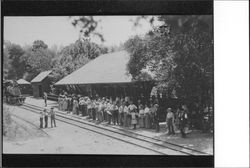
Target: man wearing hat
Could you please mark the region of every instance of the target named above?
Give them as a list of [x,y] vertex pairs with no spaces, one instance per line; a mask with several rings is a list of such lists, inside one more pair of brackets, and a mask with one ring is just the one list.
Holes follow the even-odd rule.
[[180,124],[179,122],[180,126],[179,125],[180,128],[181,135],[184,139],[186,137],[185,128],[187,118],[187,114],[183,108],[182,106],[178,115],[179,120]]
[[54,123],[54,127],[56,127],[55,116],[55,114],[54,107],[51,107],[50,112],[51,122],[51,126],[52,128]]
[[168,108],[167,110],[166,121],[168,129],[168,135],[172,135],[173,134],[174,135],[175,134],[174,129],[174,125],[173,127],[174,121],[174,113],[173,113],[171,108]]

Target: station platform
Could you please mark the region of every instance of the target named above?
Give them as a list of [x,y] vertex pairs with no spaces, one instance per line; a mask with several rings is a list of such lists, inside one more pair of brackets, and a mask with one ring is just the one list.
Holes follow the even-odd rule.
[[[131,128],[126,128],[121,126],[113,125],[108,125],[111,127],[119,127],[120,129],[124,129],[124,131],[128,131],[134,132],[138,134],[158,139],[166,141],[183,146],[205,152],[212,155],[213,153],[213,134],[209,133],[202,133],[201,131],[195,130],[186,130],[187,136],[187,138],[181,138],[181,136],[179,132],[179,130],[175,130],[176,134],[171,136],[167,135],[166,123],[162,122],[161,124],[160,122],[160,132],[155,132],[155,130],[153,129],[149,129],[139,128],[135,130],[133,130],[131,126]],[[59,111],[57,107],[58,107],[58,103],[56,101],[48,100],[47,101],[47,107],[45,107],[44,99],[40,98],[28,97],[26,97],[25,103],[30,104],[41,107],[47,108],[54,107],[54,111]],[[107,128],[107,123],[103,122],[103,123],[98,124],[98,126]],[[85,116],[86,117],[80,117],[84,120],[89,121],[91,122],[89,118]],[[65,113],[67,112],[60,111],[60,112]]]

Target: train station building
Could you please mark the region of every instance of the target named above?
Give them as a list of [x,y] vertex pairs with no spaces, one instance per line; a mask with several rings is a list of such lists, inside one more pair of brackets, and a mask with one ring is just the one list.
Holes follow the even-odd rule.
[[27,81],[24,79],[20,79],[18,80],[17,81],[17,82],[21,90],[21,93],[24,94],[32,94],[32,90],[31,83]]
[[80,94],[88,95],[93,96],[97,95],[103,97],[105,96],[114,98],[117,97],[131,96],[136,98],[141,96],[145,97],[149,97],[153,86],[154,86],[154,81],[133,81],[131,74],[129,74],[127,70],[127,66],[130,56],[126,51],[118,51],[120,52],[115,52],[102,55],[91,61],[79,69],[70,74],[54,84],[58,88],[65,89],[69,91],[71,89],[76,91]]
[[31,82],[33,91],[33,96],[36,97],[41,97],[43,96],[43,92],[49,92],[50,90],[51,81],[50,80],[48,77],[49,75],[52,71],[44,71],[42,72],[35,77]]

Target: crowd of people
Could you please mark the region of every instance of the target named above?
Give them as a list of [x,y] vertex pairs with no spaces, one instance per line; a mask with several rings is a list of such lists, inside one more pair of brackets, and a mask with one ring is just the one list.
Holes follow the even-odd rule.
[[[100,97],[92,98],[86,96],[76,95],[72,95],[64,94],[59,96],[58,101],[58,110],[64,111],[68,114],[86,116],[90,119],[100,122],[107,122],[108,124],[119,125],[125,127],[130,127],[134,129],[140,128],[155,129],[158,133],[160,130],[160,115],[159,104],[157,99],[154,100],[150,99],[148,103],[140,100],[136,101],[129,99],[129,97],[118,98],[114,99],[105,97],[101,98]],[[190,122],[189,116],[190,116],[186,105],[182,104],[176,109],[168,108],[162,111],[166,114],[166,125],[168,130],[168,134],[171,135],[175,134],[175,130],[179,129],[183,138],[186,136],[185,131],[185,127],[187,127]],[[212,112],[212,107],[206,107],[204,111],[203,124],[205,132],[210,128],[208,119],[210,120]]]
[[119,125],[121,126],[128,127],[132,126],[135,130],[138,126],[141,128],[153,128],[157,119],[158,115],[158,104],[143,105],[139,100],[138,106],[134,104],[134,102],[130,100],[121,98],[117,98],[114,100],[106,98],[101,98],[91,99],[88,97],[77,96],[73,97],[64,95],[58,98],[58,110],[65,111],[69,114],[70,113],[83,116],[87,116],[92,119],[101,122],[105,121],[109,124]]

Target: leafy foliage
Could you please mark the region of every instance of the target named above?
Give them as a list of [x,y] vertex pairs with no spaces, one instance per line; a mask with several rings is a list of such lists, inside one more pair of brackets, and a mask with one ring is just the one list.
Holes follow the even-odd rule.
[[42,71],[49,70],[52,68],[52,60],[55,56],[55,54],[53,51],[49,50],[47,46],[44,42],[40,40],[36,40],[35,42],[34,40],[32,47],[26,49],[25,53],[22,57],[22,59],[26,64],[25,68],[25,72],[29,74],[26,78],[27,80],[31,80],[33,78]]
[[135,80],[140,75],[143,68],[148,67],[155,74],[155,78],[158,82],[158,87],[164,88],[169,91],[169,95],[173,89],[177,91],[177,96],[186,99],[200,101],[204,101],[208,96],[208,92],[212,90],[213,76],[213,49],[212,26],[212,20],[211,16],[159,16],[158,20],[163,21],[163,25],[156,28],[143,37],[136,36],[128,40],[125,44],[125,48],[132,54],[128,66],[128,70],[132,75]]
[[57,58],[53,60],[53,70],[52,77],[53,75],[53,80],[56,81],[69,74],[78,69],[87,63],[91,60],[94,59],[100,55],[103,54],[107,53],[107,48],[98,46],[97,44],[93,43],[88,40],[77,40],[76,42],[65,47],[62,50],[59,54]]
[[6,41],[4,41],[3,56],[3,77],[6,78],[8,77],[8,73],[10,68],[10,61],[8,49],[10,45],[10,43]]
[[108,52],[108,48],[98,45],[87,40],[79,39],[74,43],[67,46],[58,51],[56,47],[50,48],[41,40],[37,40],[33,42],[32,46],[25,46],[24,49],[21,46],[5,42],[4,53],[4,69],[6,78],[11,79],[16,79],[23,78],[29,81],[33,79],[36,75],[43,71],[48,70],[53,70],[51,77],[54,82],[71,73],[84,65],[91,60],[94,59],[100,55]]
[[32,49],[34,51],[41,49],[47,49],[48,47],[47,43],[46,45],[42,40],[37,40],[33,42]]
[[21,46],[14,44],[8,44],[4,50],[4,64],[5,68],[8,68],[8,71],[6,71],[6,76],[7,78],[16,79],[21,78],[25,70],[25,63],[21,58],[24,53],[24,51],[21,47]]
[[73,18],[72,23],[72,25],[76,27],[80,27],[80,34],[85,38],[90,37],[88,36],[93,35],[98,37],[102,40],[100,41],[105,41],[103,35],[100,33],[96,31],[96,29],[98,25],[98,20],[97,22],[95,18],[94,20],[94,16],[81,16],[79,17]]

